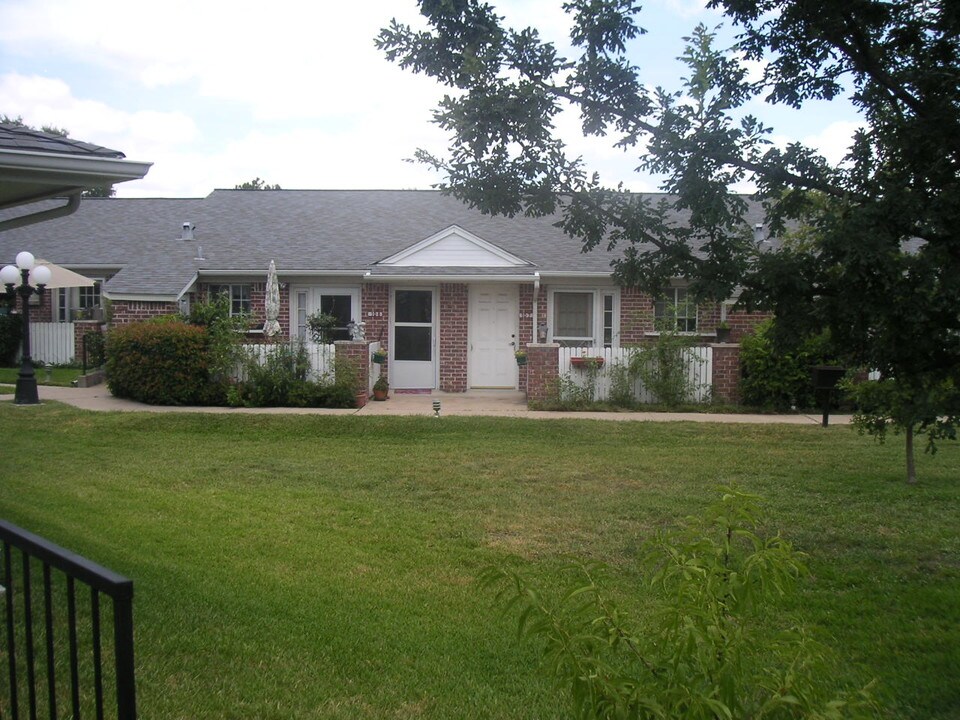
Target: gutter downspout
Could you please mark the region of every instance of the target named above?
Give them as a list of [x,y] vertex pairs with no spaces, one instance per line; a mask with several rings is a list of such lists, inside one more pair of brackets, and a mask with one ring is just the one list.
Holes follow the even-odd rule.
[[70,215],[76,212],[80,208],[82,190],[78,190],[67,197],[67,203],[61,206],[38,212],[13,218],[0,222],[0,231],[10,230]]
[[539,342],[538,331],[538,306],[540,286],[540,281],[541,279],[538,271],[533,274],[534,276],[533,309],[531,342],[535,343]]

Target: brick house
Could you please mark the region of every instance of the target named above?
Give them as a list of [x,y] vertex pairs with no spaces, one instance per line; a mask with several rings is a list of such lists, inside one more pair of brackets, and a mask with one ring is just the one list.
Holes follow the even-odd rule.
[[[679,329],[703,343],[714,343],[721,319],[733,328],[733,345],[760,317],[733,311],[731,303],[694,305],[680,279],[661,299],[615,285],[610,276],[611,254],[601,249],[582,254],[580,243],[554,226],[555,218],[490,217],[436,191],[260,191],[217,190],[201,199],[86,199],[74,216],[1,234],[0,255],[6,257],[22,248],[100,281],[95,290],[62,290],[47,305],[50,320],[64,320],[105,305],[110,323],[119,324],[179,311],[212,291],[228,295],[233,312],[250,314],[253,338],[263,322],[266,270],[274,259],[281,284],[281,323],[283,337],[305,337],[307,317],[320,311],[337,316],[339,338],[347,339],[349,321],[364,322],[366,340],[380,342],[389,352],[387,367],[393,389],[436,389],[455,393],[477,388],[526,390],[528,368],[517,367],[513,350],[531,344],[614,347],[641,343],[656,335],[655,322],[670,312]],[[736,382],[736,354],[724,351],[722,361],[727,386],[720,393],[733,399]],[[754,220],[762,222],[762,211],[757,205]]]

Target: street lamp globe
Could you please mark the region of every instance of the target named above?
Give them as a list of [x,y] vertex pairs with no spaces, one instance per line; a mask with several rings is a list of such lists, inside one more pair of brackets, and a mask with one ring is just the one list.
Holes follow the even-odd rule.
[[16,284],[20,279],[20,272],[16,266],[12,265],[5,265],[0,271],[0,282],[5,285],[10,284]]
[[34,267],[35,259],[34,255],[27,251],[21,251],[16,257],[16,265],[22,270],[30,270]]
[[31,282],[36,285],[44,285],[48,284],[51,278],[51,271],[49,267],[45,265],[36,265],[33,269],[30,275]]

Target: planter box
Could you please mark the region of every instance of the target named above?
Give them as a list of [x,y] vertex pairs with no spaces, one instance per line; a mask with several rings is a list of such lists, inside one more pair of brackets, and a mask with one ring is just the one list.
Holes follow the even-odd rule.
[[605,361],[603,357],[582,357],[573,357],[569,360],[572,366],[579,369],[584,368],[599,368],[603,366]]

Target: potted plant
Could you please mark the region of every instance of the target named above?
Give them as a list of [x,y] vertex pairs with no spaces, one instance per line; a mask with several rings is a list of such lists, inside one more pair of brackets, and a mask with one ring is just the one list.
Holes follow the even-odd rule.
[[386,362],[387,358],[387,351],[381,348],[376,350],[375,350],[372,356],[372,361],[376,364],[382,364]]
[[731,332],[731,328],[727,322],[723,321],[716,327],[716,341],[719,343],[725,343],[729,341]]
[[388,396],[389,386],[386,375],[381,374],[376,381],[373,386],[374,400],[378,401],[382,401],[386,400]]
[[515,355],[516,361],[518,366],[525,366],[527,363],[527,351],[522,349],[515,351]]

